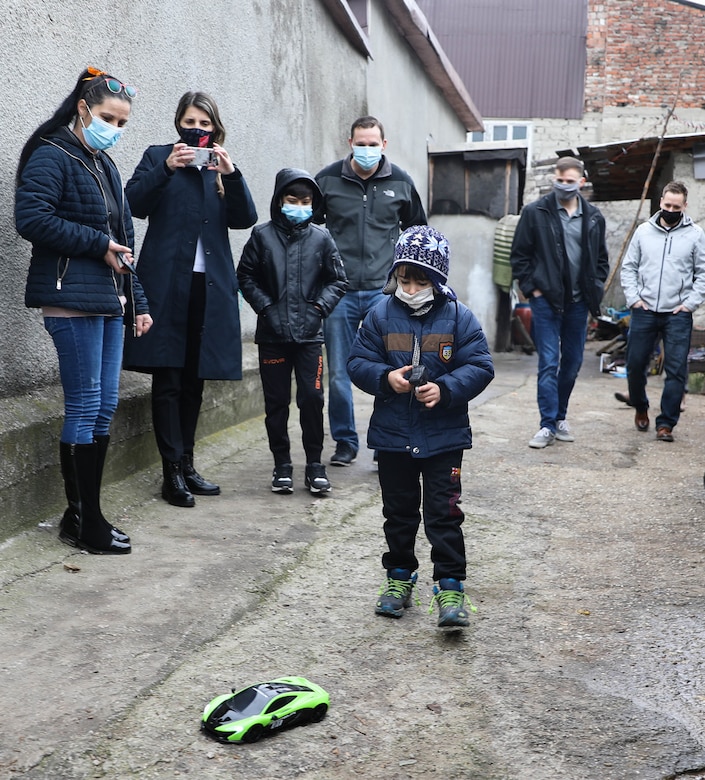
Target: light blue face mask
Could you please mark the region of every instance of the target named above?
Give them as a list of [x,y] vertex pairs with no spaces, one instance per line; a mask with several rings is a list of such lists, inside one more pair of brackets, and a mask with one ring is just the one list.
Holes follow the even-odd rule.
[[302,206],[290,204],[283,204],[281,208],[281,212],[288,220],[294,224],[299,224],[311,218],[313,214],[313,210],[312,206]]
[[86,126],[82,117],[80,117],[83,128],[83,134],[85,142],[93,149],[98,150],[106,150],[115,145],[120,138],[123,132],[123,128],[118,128],[93,115],[89,107],[88,110],[92,118],[90,125]]
[[353,160],[364,170],[370,170],[380,163],[382,152],[382,146],[352,146]]

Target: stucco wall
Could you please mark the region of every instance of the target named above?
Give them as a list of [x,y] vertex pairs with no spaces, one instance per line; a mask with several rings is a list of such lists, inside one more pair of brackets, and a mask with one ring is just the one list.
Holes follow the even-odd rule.
[[390,159],[410,173],[426,207],[427,203],[428,182],[427,143],[458,144],[465,140],[466,132],[458,118],[437,90],[428,88],[427,76],[415,54],[399,35],[382,2],[371,2],[369,28],[373,46],[372,57],[367,72],[367,90],[370,113],[382,119],[389,142],[387,149]]
[[[30,246],[16,236],[13,220],[13,177],[19,152],[26,138],[69,94],[80,71],[88,64],[101,67],[139,88],[126,134],[112,152],[126,180],[149,144],[175,141],[173,118],[177,101],[185,90],[198,88],[210,92],[218,101],[228,133],[226,147],[243,171],[252,190],[261,219],[267,219],[275,172],[286,164],[314,170],[337,156],[351,118],[366,102],[365,58],[352,50],[317,0],[289,4],[276,0],[214,0],[202,9],[184,0],[130,2],[95,0],[88,4],[72,0],[4,0],[2,68],[5,105],[15,107],[0,114],[0,251],[4,272],[0,277],[3,306],[0,310],[0,395],[9,395],[56,380],[56,363],[52,343],[43,329],[39,312],[25,310],[22,297]],[[236,259],[249,230],[231,234]],[[138,245],[144,226],[137,220]],[[243,315],[248,328],[249,307],[244,306]]]
[[[353,49],[317,0],[290,3],[279,0],[214,0],[202,11],[186,0],[129,2],[97,0],[87,5],[76,0],[5,0],[1,62],[6,103],[18,108],[0,116],[0,249],[4,270],[0,282],[4,305],[0,311],[0,396],[12,395],[57,381],[57,369],[53,347],[36,310],[26,310],[22,301],[30,247],[15,234],[13,218],[13,177],[19,152],[28,135],[57,108],[86,64],[100,67],[139,88],[127,132],[112,153],[126,181],[149,144],[174,141],[173,114],[180,95],[189,88],[210,91],[219,104],[228,133],[226,146],[246,177],[258,207],[260,221],[268,219],[274,177],[278,168],[291,164],[314,172],[346,152],[349,126],[354,117],[367,112],[379,114],[388,132],[390,158],[411,173],[425,202],[427,190],[426,144],[428,136],[456,144],[464,139],[464,128],[428,79],[412,51],[396,31],[380,0],[370,2],[369,31],[374,60],[369,61]],[[255,322],[250,308],[242,303],[243,339],[250,340]],[[236,261],[249,231],[230,233]],[[146,225],[136,220],[138,249]]]

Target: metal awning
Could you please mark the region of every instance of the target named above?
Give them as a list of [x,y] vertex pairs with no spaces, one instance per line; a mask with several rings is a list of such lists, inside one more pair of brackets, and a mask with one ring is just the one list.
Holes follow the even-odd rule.
[[[576,151],[569,149],[559,150],[555,153],[559,156],[573,156],[583,161],[589,181],[593,189],[592,201],[637,200],[641,198],[643,188],[659,141],[659,137],[652,137],[600,145],[579,147]],[[670,161],[671,153],[692,151],[694,146],[705,143],[705,135],[700,133],[664,136],[661,150],[647,196],[647,201],[658,197],[657,188],[664,183],[661,174]]]

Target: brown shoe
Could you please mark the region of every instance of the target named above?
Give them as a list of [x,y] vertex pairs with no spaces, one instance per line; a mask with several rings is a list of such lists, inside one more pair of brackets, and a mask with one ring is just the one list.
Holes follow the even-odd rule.
[[649,419],[647,411],[639,412],[641,411],[636,411],[635,416],[635,425],[638,431],[643,432],[648,431],[649,427]]
[[656,437],[657,440],[667,442],[673,442],[674,440],[671,427],[663,426],[657,428]]

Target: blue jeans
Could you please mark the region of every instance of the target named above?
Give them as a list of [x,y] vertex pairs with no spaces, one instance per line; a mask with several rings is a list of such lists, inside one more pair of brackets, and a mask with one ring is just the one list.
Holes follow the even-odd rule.
[[75,317],[44,317],[44,324],[56,347],[63,390],[65,414],[61,442],[75,444],[91,444],[96,436],[108,435],[111,421],[117,406],[123,342],[123,317],[79,316]]
[[646,390],[646,372],[653,353],[655,340],[660,336],[663,341],[665,379],[661,399],[661,412],[655,419],[655,426],[674,428],[679,419],[681,402],[688,376],[688,356],[692,331],[692,314],[688,312],[671,313],[667,312],[661,313],[632,307],[627,348],[627,376],[631,403],[638,412],[645,412],[649,406]]
[[329,317],[324,320],[324,330],[329,379],[328,411],[331,436],[337,443],[344,442],[352,446],[356,452],[359,448],[359,441],[355,425],[352,389],[352,384],[347,372],[347,362],[355,336],[360,324],[366,315],[385,295],[380,290],[347,291]]
[[567,304],[563,313],[557,313],[543,296],[529,298],[532,314],[531,332],[538,354],[537,399],[541,418],[540,427],[545,427],[555,433],[557,422],[566,419],[569,400],[582,363],[587,330],[588,307],[584,301]]

